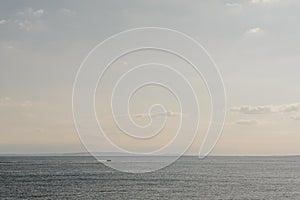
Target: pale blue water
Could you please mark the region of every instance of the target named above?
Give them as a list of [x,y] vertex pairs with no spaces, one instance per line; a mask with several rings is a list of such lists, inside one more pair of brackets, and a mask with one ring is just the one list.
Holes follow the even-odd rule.
[[203,160],[199,160],[195,157],[184,157],[171,166],[159,171],[145,174],[132,174],[119,172],[111,169],[100,164],[90,157],[0,157],[0,199],[117,199],[219,199],[300,199],[300,157],[210,157]]

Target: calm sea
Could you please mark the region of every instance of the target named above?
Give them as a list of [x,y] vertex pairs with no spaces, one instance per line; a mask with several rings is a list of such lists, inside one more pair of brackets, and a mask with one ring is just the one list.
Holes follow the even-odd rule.
[[210,157],[203,160],[198,160],[197,157],[183,157],[172,165],[159,171],[143,174],[132,174],[119,172],[100,164],[91,157],[0,157],[0,199],[83,199],[87,200],[96,199],[170,199],[174,200],[181,199],[210,199],[208,200],[221,199],[300,199],[300,157]]

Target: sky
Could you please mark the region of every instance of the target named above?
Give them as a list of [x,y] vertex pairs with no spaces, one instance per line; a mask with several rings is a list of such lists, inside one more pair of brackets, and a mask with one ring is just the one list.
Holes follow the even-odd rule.
[[[295,0],[267,0],[223,1],[219,0],[203,1],[158,0],[148,1],[142,0],[126,1],[63,1],[59,3],[51,1],[12,1],[1,1],[0,14],[0,154],[19,153],[46,153],[79,152],[85,151],[75,128],[72,111],[72,90],[75,77],[80,65],[91,49],[99,43],[112,35],[131,28],[155,26],[177,30],[189,35],[202,44],[216,63],[222,75],[227,95],[227,114],[222,134],[211,155],[288,155],[300,153],[300,81],[299,76],[300,28],[299,24],[300,14],[300,2]],[[137,121],[141,119],[152,101],[169,101],[171,95],[150,88],[145,92],[137,96],[133,108]],[[166,116],[170,119],[169,134],[173,133],[178,124],[176,117],[178,116],[175,103],[167,102],[169,111]],[[200,127],[198,136],[186,154],[196,154],[202,141],[205,127]],[[187,71],[188,76],[197,85],[203,99],[207,98],[202,81],[193,79],[193,73]],[[98,116],[105,125],[108,132],[117,132],[103,113]],[[124,148],[135,149],[144,148],[134,143],[124,141]],[[142,59],[142,55],[119,61],[127,66],[137,58]],[[105,105],[99,100],[98,112],[105,110]],[[112,68],[111,77],[121,72]],[[201,106],[205,111],[207,100],[203,100]],[[149,149],[158,147],[154,143],[149,143]],[[99,91],[97,95],[100,99],[106,95]],[[120,140],[120,135],[114,135],[112,140]],[[161,141],[169,140],[171,136],[166,135]],[[148,52],[145,58],[155,53]],[[146,123],[142,120],[138,123]]]

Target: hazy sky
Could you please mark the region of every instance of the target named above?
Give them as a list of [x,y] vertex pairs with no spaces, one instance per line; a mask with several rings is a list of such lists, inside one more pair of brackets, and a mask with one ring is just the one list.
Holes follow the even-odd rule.
[[[223,133],[212,154],[260,155],[281,154],[300,154],[300,76],[300,28],[299,24],[300,14],[300,2],[296,0],[202,1],[161,1],[157,0],[149,1],[142,0],[128,1],[60,1],[60,3],[51,1],[12,1],[1,1],[0,12],[0,153],[25,153],[80,152],[84,149],[75,130],[72,115],[72,85],[81,62],[93,47],[111,35],[130,28],[153,26],[171,28],[188,34],[205,46],[217,64],[223,77],[227,93],[228,103],[228,112]],[[188,153],[196,153],[201,142],[200,137],[190,149]]]

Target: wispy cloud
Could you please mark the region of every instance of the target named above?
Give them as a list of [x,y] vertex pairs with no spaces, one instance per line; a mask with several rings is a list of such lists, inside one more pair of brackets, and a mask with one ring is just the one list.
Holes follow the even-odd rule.
[[20,30],[24,30],[29,31],[32,29],[33,25],[33,23],[32,22],[28,20],[23,20],[25,21],[21,21],[17,22],[17,24]]
[[251,34],[256,34],[262,32],[262,29],[259,27],[255,27],[253,28],[252,28],[246,31],[246,33]]
[[40,9],[35,11],[34,10],[33,15],[37,17],[41,17],[43,15],[45,11],[42,9]]
[[255,5],[262,4],[269,4],[274,3],[280,1],[278,0],[250,0],[251,5],[252,4],[257,4]]
[[9,97],[2,97],[4,98],[0,98],[0,106],[8,105],[11,101],[11,98]]
[[133,115],[133,117],[141,118],[148,117],[159,117],[163,116],[172,117],[183,115],[181,113],[177,112],[168,111],[166,112],[150,113],[151,114],[147,113],[137,114]]
[[225,6],[227,9],[229,13],[234,14],[240,14],[243,10],[243,5],[239,3],[226,3]]
[[[179,112],[167,111],[166,112],[162,112],[150,113],[143,113],[133,114],[129,116],[133,118],[138,118],[159,117],[165,116],[169,117],[173,117],[177,116],[186,115],[184,114]],[[123,114],[121,115],[117,115],[114,117],[128,117],[128,115],[127,114]]]
[[13,21],[16,23],[20,30],[30,31],[34,29],[38,23],[40,18],[45,14],[45,10],[43,9],[36,9],[36,10],[32,8],[26,8],[18,12],[17,13],[17,14],[20,18]]
[[40,26],[40,18],[45,14],[45,10],[43,9],[36,9],[36,10],[32,8],[26,8],[22,10],[21,10],[18,12],[17,12],[15,17],[10,19],[4,19],[0,20],[0,25],[7,24],[14,24],[21,30],[29,31],[33,30],[34,27]]
[[225,6],[230,7],[238,8],[242,7],[242,5],[238,3],[226,3]]
[[235,123],[239,125],[243,125],[247,126],[256,125],[260,123],[256,120],[239,120],[235,122]]
[[59,9],[59,13],[60,13],[64,15],[68,15],[68,16],[76,14],[77,13],[73,10],[65,8],[61,8]]
[[23,101],[13,100],[12,98],[8,97],[4,97],[0,98],[0,107],[27,107],[32,106],[32,105],[31,101],[27,100]]
[[263,28],[259,27],[252,27],[245,31],[244,35],[247,37],[254,37],[261,36],[265,35],[266,32]]
[[272,108],[269,106],[253,106],[243,105],[245,106],[235,107],[231,108],[230,110],[234,112],[238,112],[244,114],[265,114],[272,113]]
[[44,16],[45,10],[43,9],[39,9],[33,10],[35,9],[28,7],[30,8],[26,8],[18,12],[17,11],[17,15],[22,16],[28,18],[38,18],[42,16],[43,14]]
[[3,19],[1,20],[0,21],[0,25],[1,25],[9,23],[9,20]]
[[296,103],[292,104],[274,105],[252,106],[248,105],[245,105],[237,107],[232,107],[230,110],[233,112],[237,112],[243,114],[261,114],[280,113],[285,113],[300,112],[300,103]]
[[300,120],[300,116],[291,116],[290,119],[295,120]]

